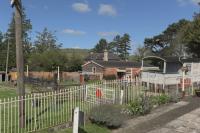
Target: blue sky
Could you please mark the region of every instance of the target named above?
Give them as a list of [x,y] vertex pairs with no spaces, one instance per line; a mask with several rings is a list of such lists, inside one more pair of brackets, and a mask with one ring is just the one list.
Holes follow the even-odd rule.
[[[53,31],[56,31],[56,35],[60,43],[63,43],[63,47],[69,48],[92,48],[97,43],[100,38],[105,38],[110,41],[116,34],[120,34],[129,33],[131,37],[133,49],[135,49],[139,44],[142,45],[145,37],[150,37],[157,34],[161,33],[168,25],[179,20],[183,18],[188,19],[192,19],[193,13],[199,10],[197,4],[200,0],[22,0],[23,4],[26,9],[27,16],[31,19],[33,27],[31,35],[33,42],[37,31],[41,31],[45,27]],[[9,0],[0,0],[0,30],[4,32],[8,29],[8,23],[10,22],[13,10],[10,6]]]

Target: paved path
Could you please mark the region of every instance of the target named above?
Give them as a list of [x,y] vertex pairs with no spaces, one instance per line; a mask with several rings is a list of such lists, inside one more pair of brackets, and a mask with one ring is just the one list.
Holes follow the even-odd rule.
[[181,102],[174,104],[162,107],[157,109],[150,114],[146,116],[138,117],[138,118],[127,121],[123,128],[121,128],[112,132],[114,133],[200,133],[200,98],[194,97],[190,97]]

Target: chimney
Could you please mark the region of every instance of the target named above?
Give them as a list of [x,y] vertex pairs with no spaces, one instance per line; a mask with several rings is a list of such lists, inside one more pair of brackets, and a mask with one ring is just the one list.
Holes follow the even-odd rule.
[[104,54],[103,61],[108,61],[108,51],[106,50],[104,50]]

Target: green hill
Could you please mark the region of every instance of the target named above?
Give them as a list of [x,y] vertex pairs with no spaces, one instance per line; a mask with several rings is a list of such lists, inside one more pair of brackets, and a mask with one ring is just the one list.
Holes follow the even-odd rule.
[[74,54],[81,57],[85,58],[89,53],[90,49],[80,49],[68,48],[64,48],[66,49],[62,49],[62,52],[66,53],[68,56],[72,56],[72,54]]

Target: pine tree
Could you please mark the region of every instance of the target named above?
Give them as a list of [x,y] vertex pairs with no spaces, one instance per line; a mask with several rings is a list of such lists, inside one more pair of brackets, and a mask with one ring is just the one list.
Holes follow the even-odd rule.
[[41,32],[38,32],[36,37],[36,41],[34,42],[35,50],[36,53],[42,53],[46,51],[54,50],[55,49],[59,49],[61,46],[62,45],[57,43],[57,39],[55,35],[54,36],[54,32],[49,31],[47,28],[43,28],[45,29]]
[[119,44],[118,50],[119,52],[119,57],[123,60],[128,60],[129,54],[130,49],[131,51],[131,45],[130,40],[131,42],[129,34],[124,34],[123,37],[121,37]]
[[[27,17],[25,13],[25,8],[23,8],[22,13],[22,39],[23,43],[24,57],[25,55],[24,60],[25,64],[27,64],[28,58],[29,57],[32,50],[31,40],[29,35],[32,29],[31,19],[27,19]],[[9,43],[10,47],[9,60],[9,69],[17,67],[16,66],[16,53],[15,36],[15,26],[14,13],[13,16],[5,37],[5,42]]]

